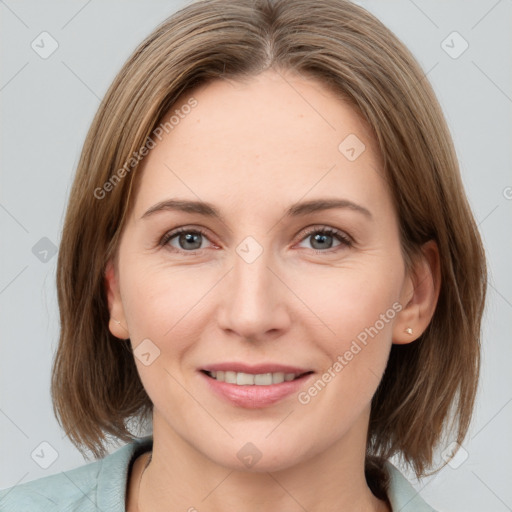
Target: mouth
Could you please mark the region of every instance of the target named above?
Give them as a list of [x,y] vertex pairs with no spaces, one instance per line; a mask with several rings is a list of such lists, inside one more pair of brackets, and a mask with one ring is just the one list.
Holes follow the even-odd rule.
[[299,372],[279,372],[253,373],[239,372],[232,370],[215,370],[211,371],[207,370],[200,370],[207,376],[217,381],[240,386],[266,386],[298,380],[308,375],[313,373],[313,371]]
[[237,407],[248,409],[259,409],[270,406],[296,394],[313,378],[314,371],[301,368],[277,364],[271,364],[249,365],[241,363],[232,362],[213,365],[199,370],[208,391]]

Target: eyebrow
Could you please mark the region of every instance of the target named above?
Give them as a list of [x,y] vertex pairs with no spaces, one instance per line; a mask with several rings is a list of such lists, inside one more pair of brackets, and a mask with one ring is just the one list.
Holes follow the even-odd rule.
[[[317,199],[293,204],[285,213],[284,217],[296,217],[312,213],[336,208],[341,209],[349,209],[363,214],[371,220],[373,214],[366,208],[346,199]],[[157,212],[168,211],[180,211],[202,215],[206,217],[216,218],[224,222],[224,220],[218,209],[210,203],[199,201],[195,201],[176,199],[168,199],[160,202],[151,207],[142,215],[141,219],[149,217]]]

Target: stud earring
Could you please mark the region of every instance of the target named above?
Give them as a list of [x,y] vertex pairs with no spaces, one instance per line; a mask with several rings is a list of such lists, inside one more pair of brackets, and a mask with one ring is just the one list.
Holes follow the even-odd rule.
[[407,328],[403,331],[410,335],[414,334],[413,333],[413,329],[409,327]]
[[114,320],[118,325],[122,327],[123,330],[126,330],[119,320],[112,318],[112,320]]

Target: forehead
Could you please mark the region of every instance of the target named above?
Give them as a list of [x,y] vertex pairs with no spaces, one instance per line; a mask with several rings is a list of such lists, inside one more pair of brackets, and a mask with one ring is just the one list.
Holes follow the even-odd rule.
[[[268,71],[242,82],[233,80],[216,80],[183,95],[163,118],[164,123],[172,118],[172,129],[161,134],[161,140],[153,137],[156,144],[146,157],[140,170],[142,174],[136,197],[135,214],[141,214],[156,201],[175,196],[199,199],[218,204],[226,203],[244,205],[256,214],[264,204],[295,202],[304,195],[325,197],[326,193],[334,197],[349,195],[351,199],[367,203],[387,200],[380,158],[370,131],[356,111],[317,80],[301,78],[297,75]],[[192,97],[194,108],[183,107],[190,104]]]

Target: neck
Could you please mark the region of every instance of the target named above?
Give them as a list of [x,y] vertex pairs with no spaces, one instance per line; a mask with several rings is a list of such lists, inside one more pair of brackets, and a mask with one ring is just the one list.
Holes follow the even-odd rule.
[[[148,459],[147,455],[138,459],[138,466],[134,467],[128,511],[147,512],[156,512],[172,510],[200,511],[207,508],[211,512],[232,511],[255,512],[263,509],[317,512],[329,510],[345,510],[365,512],[389,512],[389,507],[373,495],[367,485],[364,473],[364,453],[354,452],[355,440],[349,435],[322,452],[287,468],[274,471],[244,471],[219,465],[197,451],[159,418],[156,412],[153,423],[153,449],[151,462],[143,473],[144,466]],[[140,489],[135,489],[142,474]],[[138,511],[134,502],[139,504]]]

